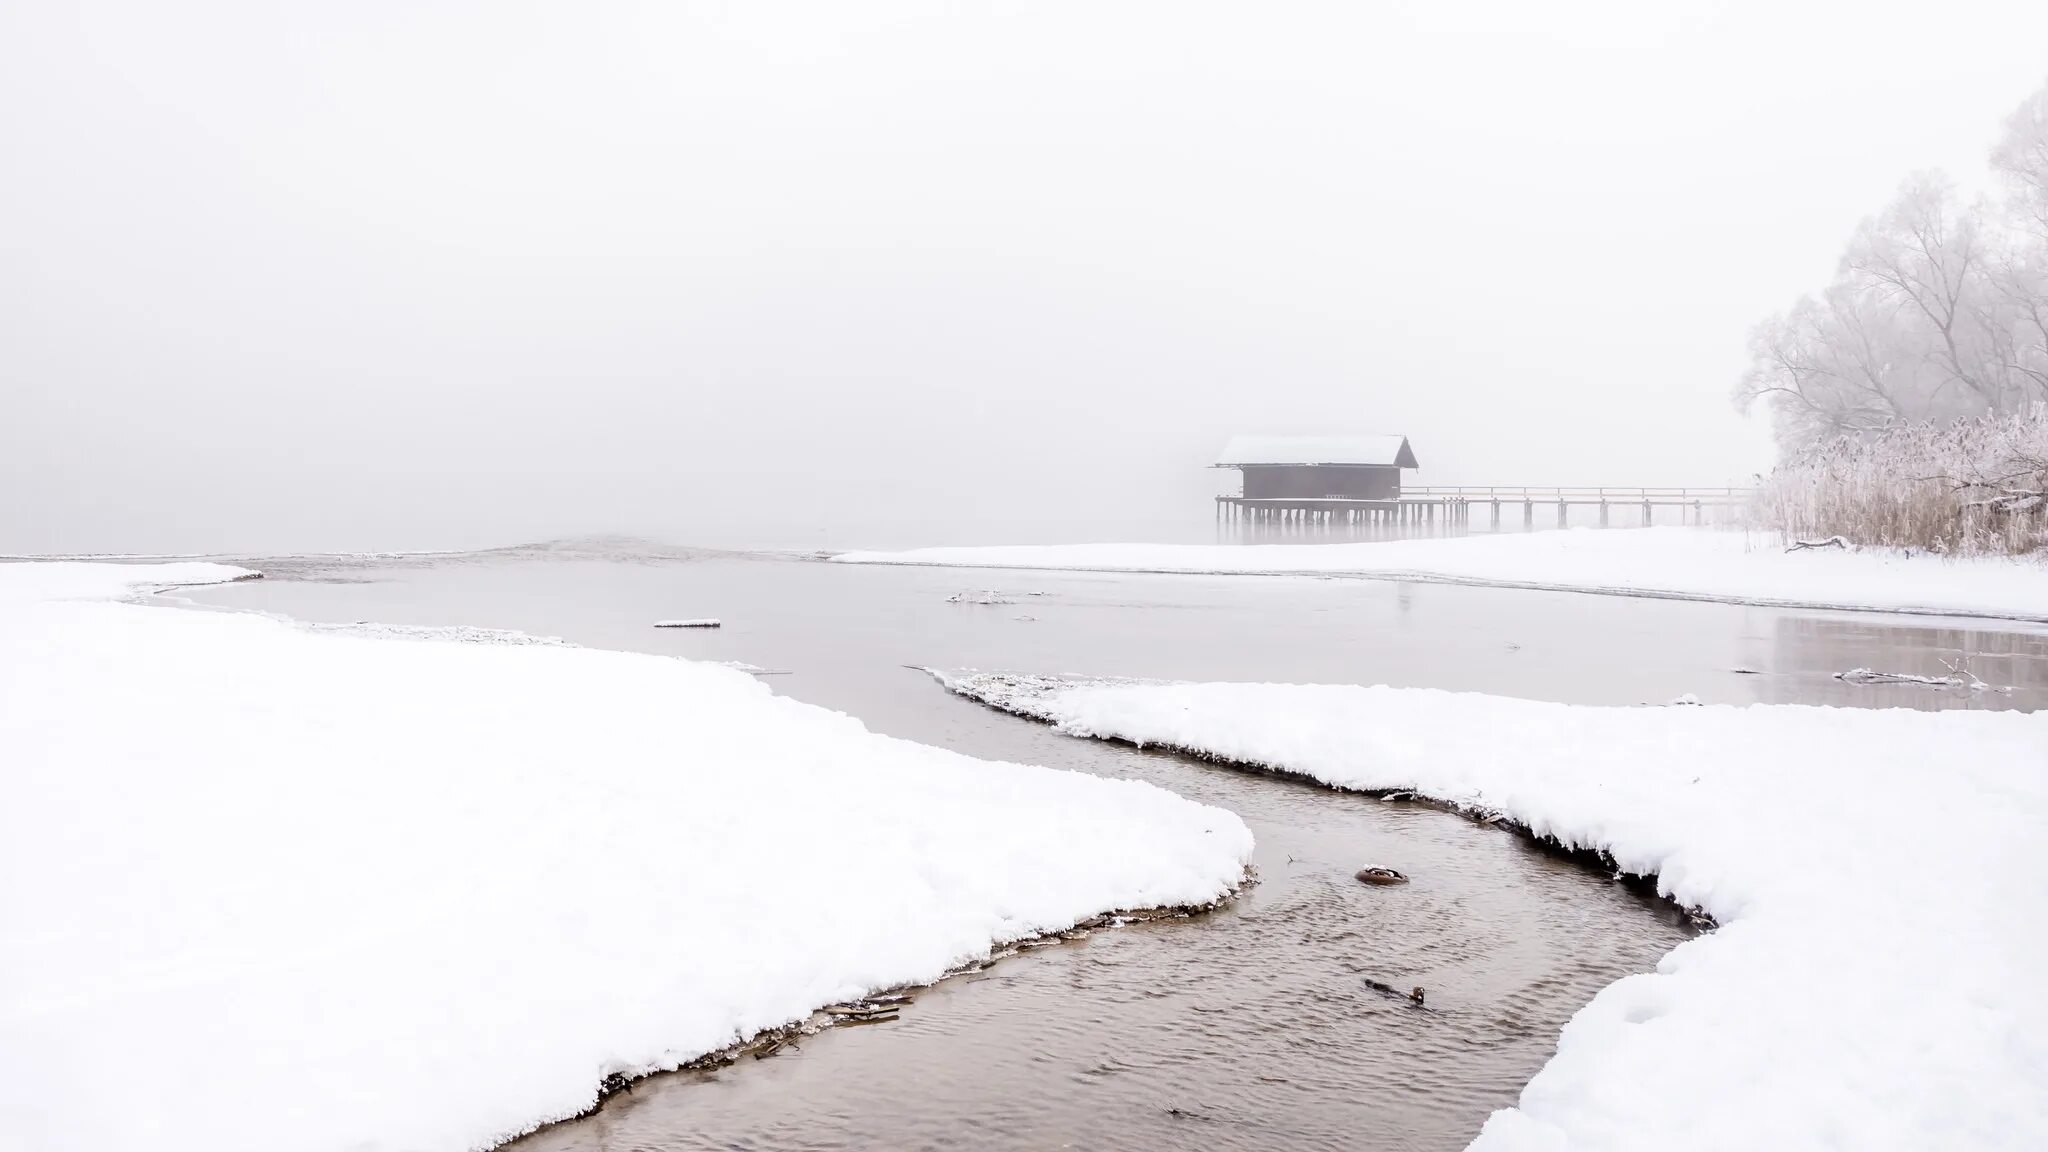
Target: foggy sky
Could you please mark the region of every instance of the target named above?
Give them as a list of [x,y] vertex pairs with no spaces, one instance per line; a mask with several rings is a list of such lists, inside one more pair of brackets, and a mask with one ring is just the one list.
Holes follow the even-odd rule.
[[177,551],[455,547],[612,530],[690,542],[815,546],[1153,537],[1208,522],[1212,455],[1231,432],[1405,431],[1430,483],[1662,485],[1737,482],[1770,462],[1767,429],[1728,405],[1751,324],[1826,281],[1845,237],[1917,167],[1976,181],[2004,116],[2048,74],[2048,5],[1743,3],[1726,5],[966,4],[49,3],[0,7],[0,551]]

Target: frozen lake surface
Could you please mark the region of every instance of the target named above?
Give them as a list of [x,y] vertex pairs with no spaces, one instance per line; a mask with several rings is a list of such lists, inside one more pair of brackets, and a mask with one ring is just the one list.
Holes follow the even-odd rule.
[[[590,1118],[530,1136],[522,1149],[1176,1147],[1274,1149],[1462,1147],[1550,1056],[1558,1028],[1603,985],[1650,966],[1688,931],[1668,907],[1505,833],[1442,814],[1069,737],[956,699],[907,665],[1144,677],[1415,685],[1580,703],[1796,702],[1867,706],[2038,708],[2048,697],[2048,629],[1505,590],[1296,578],[1105,575],[858,567],[601,541],[409,559],[248,559],[273,579],[179,593],[195,602],[280,612],[303,620],[515,629],[594,646],[744,663],[771,672],[776,691],[857,715],[875,730],[978,755],[1144,779],[1241,814],[1257,835],[1260,883],[1225,912],[1194,920],[1135,925],[1032,951],[927,991],[893,1024],[834,1030],[772,1059],[646,1081]],[[1842,683],[1833,674],[1857,667],[1933,675],[1965,655],[1973,672],[2010,693]],[[1366,888],[1351,879],[1365,865],[1396,867],[1414,879],[1402,888]],[[1423,1010],[1368,987],[1366,980],[1429,989]],[[655,630],[652,620],[717,616],[720,630]]]

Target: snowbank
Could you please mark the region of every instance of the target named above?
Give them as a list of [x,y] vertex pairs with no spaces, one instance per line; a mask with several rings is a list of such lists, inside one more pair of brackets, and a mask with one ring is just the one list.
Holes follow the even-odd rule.
[[250,570],[217,563],[195,562],[152,564],[126,564],[68,561],[43,563],[0,562],[0,606],[43,600],[115,600],[152,589],[225,583],[259,576]]
[[927,981],[1003,941],[1067,926],[1106,910],[1209,902],[1240,882],[1252,840],[1238,818],[1141,783],[982,761],[869,733],[854,719],[775,696],[745,673],[667,658],[533,644],[413,642],[306,629],[260,616],[54,599],[238,575],[221,568],[0,564],[0,1145],[29,1152],[63,1149],[467,1150],[588,1106],[606,1075],[664,1068],[878,987]]
[[1948,559],[1869,551],[1805,550],[1787,554],[1770,535],[1715,529],[1660,527],[1618,530],[1581,529],[1344,544],[1177,545],[1123,544],[934,548],[900,552],[853,552],[832,557],[835,562],[973,567],[1224,574],[1311,574],[1453,583],[1787,606],[1887,611],[2048,621],[2048,564],[2025,558]]
[[[2040,974],[2048,926],[2048,715],[1781,707],[1589,708],[1437,691],[1345,686],[1106,684],[981,675],[952,679],[955,689],[1085,735],[1164,745],[1309,776],[1342,788],[1410,790],[1473,810],[1497,812],[1570,846],[1607,852],[1629,872],[1656,875],[1667,896],[1713,914],[1722,927],[1673,950],[1654,973],[1629,977],[1605,989],[1563,1029],[1555,1057],[1526,1087],[1518,1108],[1495,1113],[1473,1146],[1493,1152],[1626,1149],[2037,1149],[2048,1145],[2048,1007]],[[1486,1011],[1485,1006],[1431,1001],[1446,1011]]]

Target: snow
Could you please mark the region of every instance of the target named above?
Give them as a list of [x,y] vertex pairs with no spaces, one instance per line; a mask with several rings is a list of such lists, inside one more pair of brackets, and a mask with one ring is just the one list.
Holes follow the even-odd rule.
[[213,584],[257,577],[257,572],[218,563],[190,562],[143,565],[68,561],[42,563],[0,562],[0,606],[26,601],[71,599],[102,600],[121,598],[153,589]]
[[979,760],[870,733],[854,719],[774,695],[756,678],[712,664],[572,647],[319,632],[265,616],[104,602],[146,587],[236,578],[225,566],[0,565],[0,1120],[0,1145],[23,1152],[469,1150],[589,1106],[605,1076],[664,1068],[877,989],[929,981],[1005,942],[1072,925],[1105,911],[1209,903],[1242,881],[1252,839],[1241,820],[1142,783]]
[[307,623],[296,625],[307,630],[386,639],[507,645],[573,646],[561,638],[535,635],[517,631],[466,626],[437,626],[395,625],[370,622],[359,622],[351,624]]
[[852,552],[832,557],[835,562],[969,567],[1220,574],[1300,574],[1467,584],[1787,606],[1850,609],[2048,621],[2048,564],[2033,558],[1958,559],[1875,551],[1805,550],[1787,553],[1770,534],[1703,528],[1656,527],[1632,529],[1578,529],[1357,543],[1209,545],[1111,544],[931,548],[898,552]]
[[654,628],[722,628],[722,622],[715,618],[693,618],[691,619],[674,619],[655,621]]
[[[1631,1149],[2036,1149],[2048,1146],[2048,1000],[2040,975],[2048,909],[2048,715],[1962,711],[1848,710],[1796,706],[1592,708],[1430,690],[1345,686],[1084,682],[981,674],[947,678],[956,690],[1084,735],[1168,746],[1303,775],[1345,789],[1413,791],[1476,813],[1497,813],[1572,847],[1604,851],[1629,872],[1655,875],[1665,895],[1713,915],[1721,927],[1670,952],[1654,971],[1606,987],[1563,1029],[1554,1058],[1526,1086],[1518,1106],[1492,1115],[1473,1145],[1484,1152]],[[1442,1011],[1486,1011],[1488,1006],[1431,1000]]]
[[1417,467],[1403,435],[1368,434],[1323,436],[1275,436],[1245,435],[1233,436],[1217,459],[1216,467],[1230,467],[1249,465],[1360,465]]

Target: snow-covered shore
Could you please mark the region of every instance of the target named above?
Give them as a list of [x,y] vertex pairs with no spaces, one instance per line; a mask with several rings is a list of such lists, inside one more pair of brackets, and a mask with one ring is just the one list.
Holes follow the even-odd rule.
[[1252,839],[1240,819],[1142,783],[984,761],[869,733],[855,719],[775,696],[754,677],[716,665],[552,645],[393,641],[247,615],[104,602],[140,586],[214,582],[244,574],[219,565],[0,564],[0,1138],[8,1149],[461,1152],[587,1107],[606,1075],[663,1069],[879,987],[926,982],[1006,941],[1072,925],[1107,910],[1209,903],[1241,882]]
[[831,557],[834,562],[968,567],[1219,574],[1303,574],[1421,581],[1772,605],[2048,621],[2048,564],[2032,558],[1953,559],[1827,548],[1786,553],[1773,534],[1714,529],[1661,527],[1611,530],[1581,529],[1339,544],[1172,545],[1108,544],[932,548],[895,552],[852,552]]
[[[2036,1149],[2048,1144],[2048,995],[2039,976],[2048,930],[2048,715],[1795,707],[1590,708],[1430,690],[1259,684],[1116,684],[970,674],[947,678],[956,691],[1053,723],[1072,734],[1167,746],[1364,790],[1408,790],[1467,809],[1499,813],[1567,846],[1608,853],[1626,871],[1655,876],[1667,896],[1713,914],[1721,928],[1672,951],[1654,973],[1629,977],[1605,989],[1563,1029],[1555,1057],[1526,1087],[1518,1108],[1495,1113],[1473,1146],[1491,1152],[1628,1149]],[[1486,1005],[1438,1004],[1445,1011],[1485,1011]]]

